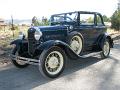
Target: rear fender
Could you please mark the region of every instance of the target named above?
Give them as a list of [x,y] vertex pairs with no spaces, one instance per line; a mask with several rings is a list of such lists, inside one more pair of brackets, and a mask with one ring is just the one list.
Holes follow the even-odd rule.
[[112,36],[107,36],[107,40],[108,39],[110,43],[110,47],[113,48],[114,45],[113,40],[111,37]]
[[105,33],[103,36],[102,34],[98,43],[101,49],[102,49],[103,45],[104,45],[104,41],[107,39],[108,39],[110,44],[110,48],[113,48],[114,42],[113,44],[113,40],[109,34]]

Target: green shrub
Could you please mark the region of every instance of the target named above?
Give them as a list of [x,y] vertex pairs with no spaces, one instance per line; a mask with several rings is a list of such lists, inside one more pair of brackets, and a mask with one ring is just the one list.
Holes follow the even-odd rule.
[[116,10],[113,14],[111,18],[111,25],[112,23],[111,27],[116,30],[120,30],[120,9]]

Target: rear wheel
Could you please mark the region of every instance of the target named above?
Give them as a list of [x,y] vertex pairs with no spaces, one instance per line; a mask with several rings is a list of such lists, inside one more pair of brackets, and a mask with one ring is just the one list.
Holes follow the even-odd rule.
[[109,56],[110,52],[110,44],[108,39],[106,39],[103,45],[101,55],[102,58],[107,58]]
[[56,46],[54,46],[52,47],[46,51],[43,51],[41,55],[40,54],[39,63],[39,67],[40,71],[43,75],[48,77],[51,78],[55,78],[59,76],[63,71],[65,67],[65,62],[66,58],[65,53],[62,49]]
[[[25,63],[24,61],[18,60],[12,60],[12,62],[16,67],[20,68],[24,68],[28,66],[30,64]],[[21,56],[19,53],[19,48],[15,47],[14,48],[12,51],[12,54],[17,56]]]
[[69,37],[68,42],[71,48],[75,53],[79,55],[82,51],[83,47],[83,40],[81,36],[78,32],[74,32],[76,33],[71,33],[71,35],[69,35]]

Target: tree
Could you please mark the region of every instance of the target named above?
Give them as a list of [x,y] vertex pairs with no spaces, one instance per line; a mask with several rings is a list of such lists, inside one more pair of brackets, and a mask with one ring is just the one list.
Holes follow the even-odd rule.
[[103,15],[103,18],[104,22],[109,22],[110,21],[110,17],[109,19],[106,15]]
[[43,25],[49,25],[49,20],[45,17],[43,15],[42,20]]
[[32,19],[32,25],[35,26],[42,26],[46,25],[44,26],[49,25],[49,20],[45,17],[43,15],[42,20],[39,21],[35,15]]
[[111,22],[112,26],[111,27],[116,30],[120,30],[120,9],[116,10],[113,14],[111,18]]
[[94,23],[94,19],[91,17],[90,17],[87,19],[88,23]]
[[32,25],[35,26],[39,26],[40,24],[36,16],[35,15],[32,19]]

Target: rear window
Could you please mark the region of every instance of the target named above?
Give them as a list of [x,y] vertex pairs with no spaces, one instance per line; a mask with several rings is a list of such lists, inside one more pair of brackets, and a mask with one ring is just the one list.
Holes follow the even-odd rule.
[[83,25],[94,25],[94,14],[80,14],[80,24]]

